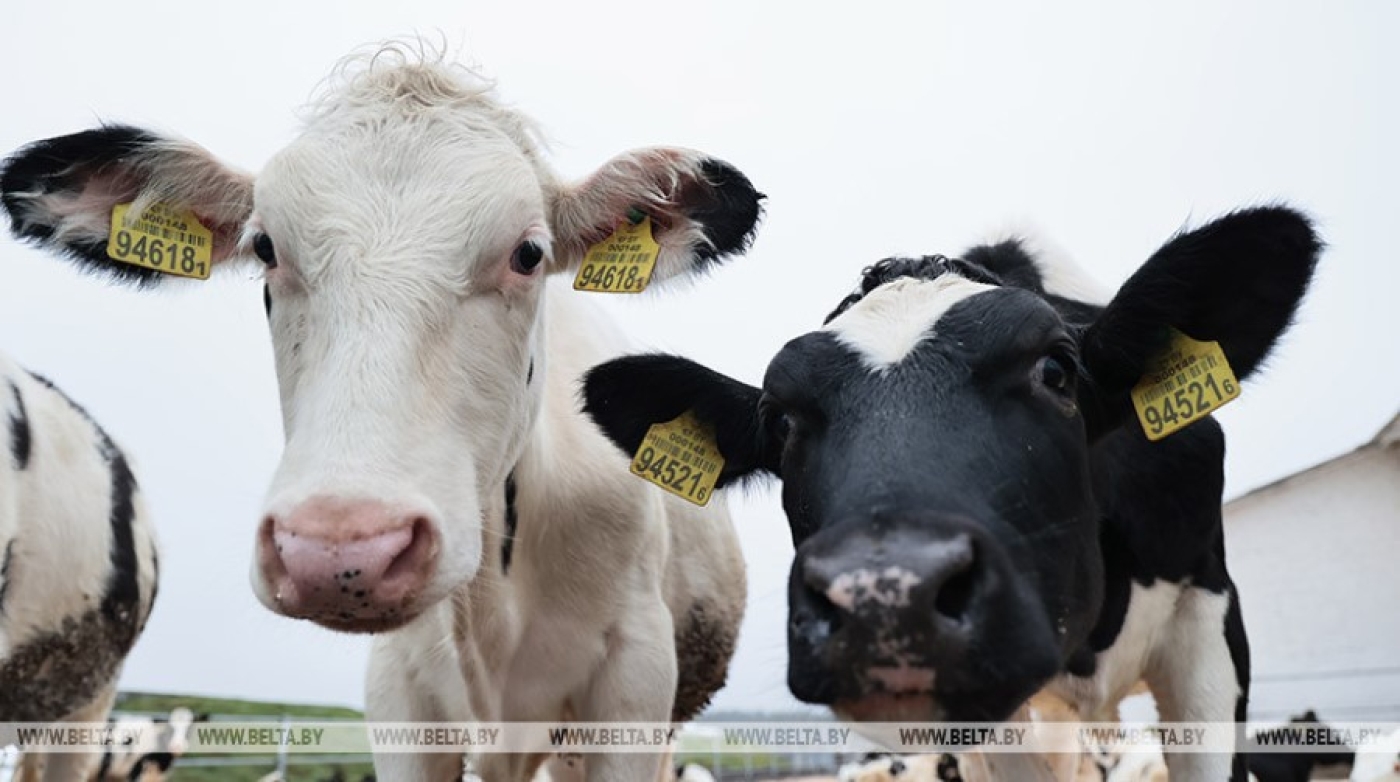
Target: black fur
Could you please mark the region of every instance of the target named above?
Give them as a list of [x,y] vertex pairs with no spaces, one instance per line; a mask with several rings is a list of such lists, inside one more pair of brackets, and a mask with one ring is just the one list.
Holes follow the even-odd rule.
[[[115,173],[126,167],[131,157],[159,142],[159,138],[143,130],[123,125],[105,125],[94,129],[35,142],[17,151],[0,167],[0,199],[10,218],[11,231],[18,238],[64,254],[85,270],[105,275],[117,282],[148,286],[162,281],[163,273],[110,259],[106,253],[107,238],[77,242],[55,240],[54,226],[25,219],[25,194],[67,192],[75,195],[81,192],[87,179],[100,172]],[[133,197],[136,184],[133,178]]]
[[[1114,645],[1124,625],[1132,584],[1174,583],[1228,597],[1224,632],[1240,693],[1232,709],[1238,721],[1246,717],[1250,657],[1235,588],[1226,570],[1221,518],[1224,442],[1219,426],[1209,418],[1157,443],[1149,442],[1127,410],[1129,394],[1174,327],[1199,340],[1218,341],[1241,379],[1255,370],[1293,317],[1323,247],[1305,216],[1279,206],[1240,211],[1169,240],[1104,307],[1047,294],[1036,264],[1019,240],[972,248],[960,259],[933,256],[886,259],[864,270],[859,286],[827,319],[836,317],[878,287],[900,277],[931,279],[950,273],[998,287],[953,305],[937,324],[944,339],[921,342],[895,366],[873,373],[826,331],[792,339],[772,361],[761,388],[750,387],[675,356],[632,356],[596,367],[585,377],[585,408],[610,438],[631,453],[649,426],[689,410],[715,427],[728,481],[763,472],[783,478],[783,502],[799,552],[790,587],[789,688],[805,701],[830,702],[850,687],[842,649],[869,648],[855,633],[861,620],[844,630],[822,614],[820,576],[800,566],[840,560],[846,547],[907,569],[898,551],[917,549],[927,533],[973,535],[981,558],[1002,547],[1020,563],[1013,567],[1058,624],[1061,670],[1084,676],[1095,670],[1095,654]],[[959,673],[936,656],[973,668],[975,682],[1035,667],[1009,653],[1024,644],[1046,645],[1019,619],[1025,637],[1019,645],[1003,629],[985,630],[977,648],[1007,650],[980,663],[957,660],[958,635],[943,631],[926,655],[944,683]],[[998,720],[1014,684],[1041,685],[1014,673],[1001,695],[978,683],[959,707],[956,693],[934,688],[942,704],[979,719]],[[1072,377],[1056,393],[1026,385],[1026,371],[1037,377],[1045,357],[1055,358]],[[999,540],[963,520],[984,517],[1005,537]],[[909,617],[898,619],[913,644],[924,630]],[[990,625],[1004,625],[1009,605],[989,610]],[[1047,459],[1064,474],[1045,484]],[[1235,755],[1232,777],[1244,779],[1243,756]],[[1065,564],[1045,569],[1046,551]],[[857,694],[872,690],[856,678]]]
[[1091,434],[1112,428],[1131,414],[1127,393],[1140,379],[1149,360],[1161,352],[1169,338],[1170,326],[1199,341],[1218,341],[1238,379],[1244,379],[1263,363],[1277,336],[1292,323],[1297,308],[1311,280],[1322,244],[1306,216],[1282,206],[1240,210],[1198,229],[1179,234],[1157,251],[1126,283],[1082,338],[1081,356],[1085,365],[1091,367],[1099,404],[1085,410]]
[[4,614],[5,600],[9,584],[8,578],[16,541],[13,538],[6,543],[2,556],[0,556],[0,615]]
[[[701,420],[726,422],[716,429],[717,445],[727,461],[717,482],[718,488],[747,477],[756,469],[776,472],[781,452],[771,447],[775,441],[757,418],[733,416],[730,411],[758,409],[761,392],[684,358],[660,355],[641,355],[624,357],[590,369],[583,379],[584,408],[601,429],[628,455],[635,453],[652,424],[672,420],[693,409]],[[636,384],[635,377],[647,377],[647,384]]]
[[726,257],[744,253],[752,243],[762,216],[764,195],[758,192],[742,172],[723,161],[711,158],[700,162],[704,185],[691,188],[682,196],[682,202],[691,205],[687,211],[687,216],[701,225],[707,241],[692,248],[699,268],[723,261]]
[[513,470],[507,477],[504,488],[505,500],[505,517],[504,522],[505,528],[501,552],[503,574],[509,573],[518,524],[518,515],[516,507],[517,485]]
[[10,439],[11,453],[17,470],[23,470],[27,467],[31,451],[31,429],[23,398],[17,385],[12,382],[9,384],[15,407],[10,417]]

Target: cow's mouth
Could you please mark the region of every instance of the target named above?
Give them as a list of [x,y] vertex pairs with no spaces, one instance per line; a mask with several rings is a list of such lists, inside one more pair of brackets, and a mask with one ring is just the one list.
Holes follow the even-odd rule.
[[930,692],[891,693],[887,692],[876,692],[856,698],[837,700],[831,707],[833,712],[842,719],[858,722],[921,722],[938,721],[943,718],[943,711]]

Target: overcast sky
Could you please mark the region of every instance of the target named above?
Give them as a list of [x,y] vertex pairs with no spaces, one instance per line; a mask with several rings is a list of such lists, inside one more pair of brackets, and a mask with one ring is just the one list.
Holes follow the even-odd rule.
[[[1396,216],[1400,4],[1386,3],[1177,2],[1168,4],[848,3],[832,14],[794,3],[499,2],[383,0],[316,4],[247,0],[237,3],[10,3],[0,26],[0,152],[107,120],[137,124],[192,138],[236,166],[255,171],[296,132],[296,111],[341,56],[369,42],[416,31],[437,35],[499,82],[502,98],[540,120],[554,142],[553,161],[568,176],[583,176],[619,150],[658,143],[698,148],[736,164],[768,195],[768,218],[751,253],[704,281],[609,304],[642,346],[681,352],[752,383],[785,340],[816,327],[865,265],[889,254],[958,253],[987,230],[1010,222],[1034,221],[1111,289],[1175,231],[1241,205],[1285,200],[1314,214],[1329,245],[1316,286],[1267,373],[1219,416],[1229,434],[1228,493],[1233,496],[1360,445],[1400,409],[1400,319]],[[154,295],[111,289],[6,236],[0,242],[0,348],[59,383],[132,452],[152,505],[164,552],[160,601],[123,677],[125,688],[361,705],[366,642],[272,615],[254,600],[247,575],[260,502],[281,450],[280,421],[260,284],[250,271]],[[768,489],[733,502],[750,568],[750,608],[722,708],[785,708],[784,584],[792,550],[776,493]]]

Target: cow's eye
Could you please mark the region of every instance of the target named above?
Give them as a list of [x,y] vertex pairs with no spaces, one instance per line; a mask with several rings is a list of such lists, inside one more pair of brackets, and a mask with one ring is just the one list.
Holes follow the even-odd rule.
[[1074,378],[1074,374],[1070,367],[1069,359],[1052,355],[1043,357],[1038,364],[1038,375],[1041,383],[1046,387],[1060,394],[1068,394],[1072,389]]
[[252,244],[254,252],[257,256],[269,269],[278,267],[275,250],[273,243],[269,236],[265,233],[260,232],[254,236]]
[[513,271],[523,275],[529,275],[539,266],[544,257],[544,249],[534,242],[528,240],[521,243],[512,255],[510,264]]

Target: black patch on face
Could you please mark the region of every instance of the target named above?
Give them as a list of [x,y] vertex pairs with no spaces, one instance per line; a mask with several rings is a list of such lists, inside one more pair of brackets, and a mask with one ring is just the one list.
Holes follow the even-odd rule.
[[270,319],[272,308],[272,300],[269,287],[265,282],[263,292],[263,299],[265,308],[265,312],[268,318]]
[[27,206],[22,194],[67,192],[75,196],[82,191],[83,183],[98,172],[122,166],[134,155],[147,149],[159,141],[156,136],[130,126],[108,125],[79,133],[38,141],[19,150],[0,166],[0,200],[10,217],[11,231],[16,237],[65,254],[85,270],[103,274],[117,281],[144,287],[161,281],[164,275],[160,272],[113,260],[106,255],[106,237],[78,242],[55,239],[54,226],[26,219]]
[[518,524],[518,516],[515,501],[516,503],[517,485],[513,470],[507,477],[504,490],[505,496],[505,531],[502,544],[501,555],[503,574],[508,574],[510,567]]
[[17,385],[11,382],[10,389],[15,404],[15,408],[10,417],[10,439],[11,451],[17,470],[24,470],[27,466],[31,450],[31,432],[23,398]]
[[8,576],[13,556],[13,552],[16,541],[12,538],[6,545],[2,556],[0,556],[0,616],[3,616],[5,604],[5,599],[9,584]]
[[73,409],[87,420],[97,434],[99,451],[109,469],[112,504],[109,513],[109,522],[112,532],[110,559],[112,566],[101,605],[102,615],[110,624],[117,643],[127,648],[134,642],[141,622],[140,597],[138,578],[138,560],[135,548],[134,532],[136,480],[124,455],[104,430],[85,410],[44,377],[30,372],[33,378],[63,398]]
[[695,204],[688,210],[687,217],[699,223],[708,242],[692,247],[698,266],[702,267],[747,250],[754,237],[763,212],[762,201],[767,197],[756,190],[744,174],[724,161],[712,158],[702,161],[700,165],[703,181],[693,186],[681,197],[684,203]]
[[526,380],[527,386],[533,381],[533,377],[535,369],[535,362],[532,356],[529,364],[527,372],[527,378]]

